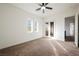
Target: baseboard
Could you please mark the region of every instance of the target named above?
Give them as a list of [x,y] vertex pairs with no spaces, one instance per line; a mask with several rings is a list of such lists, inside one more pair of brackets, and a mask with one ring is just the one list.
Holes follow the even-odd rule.
[[11,47],[21,44],[28,42],[35,40],[42,38],[42,36],[39,37],[34,39],[33,39],[21,42],[15,43],[16,44],[11,44],[11,45],[0,48],[0,50]]

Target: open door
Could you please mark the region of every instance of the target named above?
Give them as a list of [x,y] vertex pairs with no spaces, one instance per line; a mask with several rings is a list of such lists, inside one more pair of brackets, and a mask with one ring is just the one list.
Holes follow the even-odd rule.
[[50,22],[50,36],[53,37],[54,35],[54,22]]
[[46,28],[45,26],[45,35],[48,36],[49,35],[48,31],[49,33],[48,26],[49,28],[49,23],[47,21],[45,24]]
[[66,17],[65,20],[65,41],[75,41],[75,16],[70,16],[72,17]]
[[45,25],[46,23],[45,34],[46,36],[53,37],[54,35],[54,22],[46,22]]

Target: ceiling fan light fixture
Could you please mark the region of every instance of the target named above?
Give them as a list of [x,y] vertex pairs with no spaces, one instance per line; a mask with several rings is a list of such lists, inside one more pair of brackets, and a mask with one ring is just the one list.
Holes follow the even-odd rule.
[[41,7],[42,10],[46,10],[45,9],[44,5],[43,7]]

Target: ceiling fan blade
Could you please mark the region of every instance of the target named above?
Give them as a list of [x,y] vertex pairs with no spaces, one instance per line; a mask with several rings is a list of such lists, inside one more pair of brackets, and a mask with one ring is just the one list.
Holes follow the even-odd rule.
[[46,7],[46,9],[48,9],[52,10],[52,8],[50,7]]
[[42,8],[38,8],[38,9],[35,10],[37,11],[41,9]]
[[45,3],[45,6],[49,4],[47,3]]
[[38,4],[38,5],[42,7],[42,4]]

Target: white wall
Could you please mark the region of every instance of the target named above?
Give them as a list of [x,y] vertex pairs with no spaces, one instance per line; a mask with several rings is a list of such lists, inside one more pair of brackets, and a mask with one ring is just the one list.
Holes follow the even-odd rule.
[[[75,10],[74,9],[70,9],[63,12],[57,13],[56,14],[54,13],[55,14],[47,17],[47,19],[45,16],[44,21],[44,23],[48,21],[51,22],[49,21],[54,21],[54,37],[52,37],[53,39],[60,40],[64,41],[64,36],[65,24],[65,17],[74,16],[75,14]],[[44,30],[45,30],[45,29],[44,28]],[[44,33],[45,35],[45,32]]]
[[[14,45],[25,42],[35,39],[42,37],[42,22],[41,18],[36,15],[29,13],[21,9],[16,7],[9,4],[0,4],[0,25],[1,23],[0,28],[0,49]],[[38,21],[40,25],[39,26],[39,32],[35,32],[29,33],[26,32],[26,22],[28,18],[29,18],[34,21],[37,20]]]
[[[53,17],[53,18],[51,17],[51,18],[47,18],[47,19],[45,19],[45,22],[54,22],[54,37],[52,37],[53,39],[60,40],[64,41],[64,35],[63,35],[64,34],[64,20],[63,20],[63,17],[60,16]],[[44,31],[44,34],[45,34],[45,31]],[[44,30],[45,30],[45,29]]]

